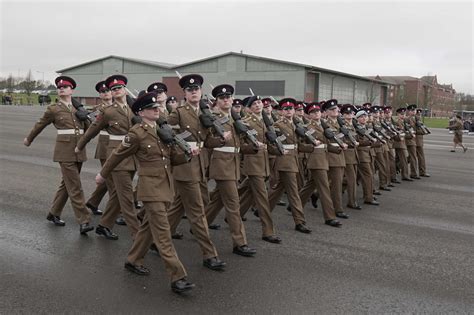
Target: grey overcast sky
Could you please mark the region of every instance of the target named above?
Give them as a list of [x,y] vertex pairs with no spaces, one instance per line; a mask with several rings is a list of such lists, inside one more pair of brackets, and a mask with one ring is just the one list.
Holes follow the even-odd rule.
[[6,77],[10,74],[24,76],[30,68],[36,79],[54,79],[56,70],[110,55],[114,55],[179,64],[231,51],[302,63],[359,75],[408,75],[418,77],[437,74],[439,83],[452,84],[458,92],[473,93],[473,2],[440,1],[375,1],[369,2],[347,1],[268,1],[264,0],[242,1],[108,1],[104,0],[86,1],[14,1],[0,0],[1,22],[1,35],[0,76]]

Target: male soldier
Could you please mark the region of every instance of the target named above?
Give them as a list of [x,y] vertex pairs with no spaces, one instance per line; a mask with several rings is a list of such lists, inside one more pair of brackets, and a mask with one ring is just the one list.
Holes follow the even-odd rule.
[[417,144],[415,131],[416,127],[415,115],[417,104],[412,104],[407,106],[407,116],[404,121],[406,132],[405,136],[407,149],[409,155],[410,173],[410,178],[417,179],[422,179],[418,175],[418,163],[416,147]]
[[[328,174],[331,190],[331,198],[335,208],[336,216],[340,218],[348,219],[350,217],[343,212],[342,199],[342,183],[344,174],[344,170],[346,165],[343,151],[349,147],[344,143],[341,150],[340,146],[331,142],[328,148],[328,153],[329,169]],[[335,133],[337,137],[342,138],[343,136],[340,132],[340,126],[337,120],[339,113],[339,109],[337,105],[337,100],[332,99],[325,102],[323,106],[324,111],[327,113],[327,118],[326,122],[329,128]]]
[[156,94],[157,104],[159,104],[160,113],[162,118],[167,119],[169,112],[167,109],[166,105],[167,101],[167,87],[164,83],[158,82],[154,82],[148,86],[146,92],[148,93],[153,92]]
[[[344,140],[348,147],[344,152],[344,158],[346,163],[344,172],[346,180],[346,185],[348,194],[347,203],[347,207],[353,209],[358,210],[362,209],[357,202],[357,166],[358,162],[357,151],[357,147],[346,138],[345,136]],[[355,129],[352,122],[353,116],[355,111],[355,107],[349,104],[341,106],[341,114],[343,115],[344,123],[344,127],[349,130],[353,137],[355,137]]]
[[33,141],[44,128],[52,123],[57,130],[57,136],[53,159],[55,162],[59,162],[62,175],[62,180],[56,194],[50,211],[47,216],[47,220],[52,222],[57,226],[64,226],[65,222],[60,217],[68,197],[69,198],[77,220],[80,225],[80,233],[85,234],[95,228],[89,224],[90,220],[90,213],[86,207],[80,177],[80,172],[82,167],[82,163],[87,160],[86,152],[75,153],[74,148],[79,139],[83,136],[84,130],[88,125],[87,118],[87,111],[74,108],[71,102],[73,91],[76,87],[76,83],[72,78],[65,76],[60,76],[55,79],[59,98],[57,103],[48,106],[42,118],[39,119],[27,137],[23,140],[24,146],[30,146]]
[[[309,174],[305,168],[305,164],[304,166],[306,160],[307,154],[299,151],[298,156],[298,162],[299,172],[297,177],[298,181],[298,189],[302,189],[301,188],[304,184]],[[307,121],[305,117],[304,118],[304,113],[305,103],[301,102],[302,101],[297,101],[295,105],[295,110],[294,119],[299,123],[304,125]],[[291,211],[290,207],[289,205],[287,210]]]
[[[94,214],[98,215],[102,215],[102,211],[98,209],[98,207],[102,199],[105,195],[107,191],[107,187],[105,183],[103,183],[96,186],[96,188],[89,199],[86,203],[86,205]],[[110,89],[106,86],[105,81],[101,81],[96,84],[95,89],[99,93],[100,103],[94,107],[94,111],[97,111],[113,103],[112,96]],[[102,167],[107,157],[107,148],[109,137],[108,133],[105,131],[101,131],[99,137],[96,149],[94,158],[99,160]]]
[[404,123],[406,108],[397,108],[396,112],[398,117],[397,120],[396,127],[401,134],[395,138],[394,147],[399,160],[401,176],[403,181],[414,181],[409,177],[409,173],[407,159],[407,147],[405,141],[405,136],[406,136]]
[[231,85],[223,84],[215,87],[212,91],[212,95],[216,100],[216,106],[220,113],[215,115],[215,119],[220,121],[224,132],[222,137],[218,135],[209,134],[205,141],[205,147],[212,149],[209,170],[209,178],[215,180],[216,184],[216,188],[211,194],[209,203],[205,210],[207,222],[212,223],[224,205],[226,212],[226,220],[229,226],[233,242],[233,253],[246,257],[250,257],[256,255],[256,250],[249,247],[247,243],[245,228],[241,219],[240,211],[239,197],[237,187],[237,182],[240,177],[240,144],[239,137],[233,125],[233,120],[230,114],[232,106],[232,97],[234,89]]
[[[99,224],[96,229],[96,234],[101,235],[110,240],[117,240],[118,236],[112,231],[115,221],[121,211],[133,240],[138,230],[139,222],[134,207],[134,202],[132,181],[136,170],[136,159],[132,156],[123,160],[112,172],[112,176],[108,177],[106,182],[109,193],[109,200]],[[125,87],[127,83],[127,78],[122,75],[113,75],[106,79],[106,86],[111,90],[114,101],[112,105],[106,106],[101,109],[95,121],[78,143],[76,148],[76,152],[80,152],[85,147],[87,143],[103,130],[107,131],[109,135],[109,139],[107,151],[107,157],[118,147],[132,126],[132,119],[134,115],[127,104]]]
[[[357,148],[358,157],[359,161],[358,168],[359,173],[363,191],[364,201],[365,204],[374,205],[379,205],[379,202],[376,201],[373,195],[373,183],[374,177],[372,171],[372,163],[373,157],[370,152],[372,144],[367,138],[357,135],[357,140],[359,144]],[[368,116],[366,110],[360,109],[356,114],[356,118],[361,128],[365,128],[368,133],[367,124],[367,120]]]
[[240,99],[233,99],[232,106],[232,110],[237,113],[243,117],[245,116],[245,111],[242,111],[242,106],[244,105],[242,100]]
[[[379,189],[385,191],[391,191],[391,189],[387,187],[387,183],[389,180],[389,170],[386,161],[385,153],[388,152],[389,148],[387,143],[382,143],[381,147],[375,147],[375,157],[374,161],[375,167],[378,171],[379,183]],[[385,132],[380,122],[381,118],[381,114],[382,108],[379,106],[371,106],[373,120],[372,124],[374,129],[386,140],[384,141],[390,140],[390,138]]]
[[253,144],[245,137],[241,137],[241,147],[243,152],[251,152],[255,154],[245,154],[243,157],[243,170],[247,176],[247,180],[239,187],[240,203],[240,215],[244,216],[248,209],[254,205],[262,224],[262,240],[272,243],[281,243],[281,239],[274,235],[274,226],[271,216],[267,190],[265,182],[270,174],[269,154],[268,150],[273,149],[273,146],[267,146],[266,134],[267,129],[262,116],[263,104],[259,96],[252,96],[245,105],[249,109],[249,113],[244,122],[252,130],[256,131],[255,136],[258,142],[265,145],[255,148]]
[[302,143],[300,145],[295,131],[295,127],[293,122],[294,108],[296,104],[295,100],[291,98],[283,98],[279,103],[283,113],[283,117],[275,125],[286,138],[283,143],[285,154],[276,156],[275,167],[279,174],[279,178],[276,185],[270,193],[269,197],[270,209],[273,210],[284,191],[286,191],[291,208],[296,230],[302,233],[311,233],[311,231],[306,225],[302,203],[298,191],[297,177],[299,172],[298,165],[298,152],[311,152],[314,146]]
[[[204,204],[203,195],[207,195],[207,186],[206,171],[208,164],[207,156],[201,154],[192,157],[190,163],[176,166],[173,170],[173,175],[176,187],[176,194],[172,205],[168,212],[168,217],[170,225],[171,231],[174,232],[182,217],[184,208],[191,227],[191,230],[200,245],[203,256],[203,265],[212,270],[223,270],[226,264],[218,258],[216,249],[210,238],[207,221],[204,211]],[[203,77],[197,74],[190,74],[183,77],[178,81],[185,94],[186,102],[185,104],[176,108],[168,117],[168,123],[179,132],[187,131],[191,133],[189,145],[194,149],[198,148],[201,149],[210,130],[201,125],[199,116],[201,115],[200,104],[202,93],[201,87],[203,83]]]
[[169,96],[166,101],[166,108],[168,112],[169,113],[171,113],[176,107],[177,109],[178,103],[177,98],[174,96]]
[[424,177],[430,177],[431,175],[427,173],[426,172],[425,153],[424,155],[423,141],[424,135],[428,134],[427,133],[426,130],[422,127],[421,118],[422,120],[421,115],[423,111],[422,109],[417,109],[416,112],[416,118],[415,116],[416,124],[416,146],[417,156],[418,162],[419,176]]
[[327,172],[329,169],[327,154],[327,148],[329,143],[327,139],[324,135],[324,130],[321,125],[321,108],[319,103],[309,103],[305,109],[305,111],[309,117],[308,130],[314,131],[313,135],[320,143],[312,152],[308,154],[307,168],[312,173],[309,179],[299,191],[300,197],[303,205],[305,204],[313,193],[316,188],[322,201],[321,202],[325,224],[334,227],[340,227],[342,224],[336,219],[336,215],[331,198]]
[[[386,154],[386,165],[388,165],[387,170],[389,170],[389,176],[390,180],[387,184],[388,187],[395,187],[392,183],[401,183],[397,180],[396,161],[396,156],[394,147],[395,137],[398,137],[398,133],[393,130],[393,135],[391,139],[387,142],[389,150]],[[392,117],[392,106],[385,106],[383,109],[383,120],[390,129],[394,130],[395,128],[393,124]]]
[[[125,268],[139,275],[148,275],[150,271],[143,264],[144,258],[152,243],[156,244],[166,269],[171,279],[171,289],[178,293],[190,290],[195,286],[186,280],[187,273],[178,257],[172,242],[167,215],[167,204],[173,200],[173,181],[171,177],[171,165],[186,163],[188,159],[182,154],[177,154],[176,149],[167,143],[173,135],[160,136],[156,122],[160,115],[160,105],[156,102],[158,98],[154,92],[144,94],[133,103],[132,110],[142,118],[142,123],[133,126],[120,145],[108,158],[100,173],[95,177],[98,184],[105,182],[104,178],[110,175],[115,167],[128,157],[134,155],[139,162],[138,199],[143,202],[146,214],[127,257]],[[197,149],[192,153],[197,155]]]

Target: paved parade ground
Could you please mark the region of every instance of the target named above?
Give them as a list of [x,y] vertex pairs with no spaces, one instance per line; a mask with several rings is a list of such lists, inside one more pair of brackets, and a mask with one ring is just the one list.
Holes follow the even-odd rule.
[[[226,272],[214,272],[203,267],[200,249],[189,231],[188,222],[184,219],[179,229],[184,232],[185,239],[174,241],[178,254],[187,270],[189,280],[196,284],[196,288],[188,294],[180,296],[171,292],[161,259],[151,251],[144,262],[151,272],[149,277],[141,277],[124,270],[123,265],[132,241],[126,227],[117,226],[113,229],[121,239],[111,242],[90,232],[88,236],[81,236],[69,202],[61,217],[67,222],[65,227],[56,227],[45,219],[60,180],[60,166],[52,161],[56,129],[52,126],[47,127],[28,148],[21,143],[45,108],[0,106],[0,314],[25,313],[143,313],[166,314],[174,312],[199,314],[210,313],[302,314],[306,313],[474,313],[474,136],[464,136],[464,142],[470,149],[464,154],[460,148],[455,154],[450,152],[453,136],[445,129],[433,129],[431,135],[425,136],[425,151],[428,171],[432,177],[401,184],[379,197],[380,207],[364,205],[362,211],[348,210],[350,220],[344,220],[341,230],[323,225],[321,206],[314,210],[309,203],[305,209],[307,224],[314,232],[308,235],[296,232],[291,215],[282,207],[277,207],[273,212],[277,233],[284,241],[279,245],[262,242],[260,221],[249,212],[245,224],[249,245],[257,249],[256,258],[246,258],[232,254],[231,236],[221,214],[216,221],[224,227],[219,231],[210,232],[220,256],[227,264]],[[89,159],[83,166],[82,181],[87,199],[95,186],[94,178],[99,169],[99,161],[92,159],[96,140],[87,147]],[[100,217],[94,217],[95,226]]]

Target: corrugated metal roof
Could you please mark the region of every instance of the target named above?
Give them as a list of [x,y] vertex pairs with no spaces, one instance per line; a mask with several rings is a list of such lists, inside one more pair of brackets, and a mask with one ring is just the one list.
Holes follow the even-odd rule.
[[159,62],[152,61],[139,59],[125,57],[121,56],[114,55],[110,55],[105,57],[104,57],[76,65],[62,69],[56,71],[57,73],[61,73],[69,70],[87,65],[93,63],[107,59],[112,58],[114,58],[126,60],[134,62],[141,63],[153,66],[164,68],[171,69],[175,66],[174,64]]

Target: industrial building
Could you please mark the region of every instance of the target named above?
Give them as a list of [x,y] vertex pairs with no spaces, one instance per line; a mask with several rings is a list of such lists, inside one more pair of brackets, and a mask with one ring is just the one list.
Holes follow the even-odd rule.
[[117,56],[109,56],[59,70],[57,72],[74,78],[78,84],[75,96],[81,98],[82,102],[88,104],[95,104],[97,100],[97,94],[94,88],[96,83],[113,74],[124,74],[128,79],[128,89],[135,94],[144,89],[153,82],[159,81],[165,83],[168,87],[168,95],[173,95],[182,100],[183,93],[178,84],[179,79],[176,71],[183,75],[194,73],[200,73],[204,78],[203,94],[209,94],[213,86],[224,83],[234,85],[236,89],[235,96],[241,98],[250,95],[249,87],[257,94],[263,96],[272,96],[278,99],[286,96],[306,101],[317,101],[335,98],[341,103],[362,104],[368,102],[379,105],[387,105],[387,92],[390,88],[390,83],[377,79],[369,78],[304,64],[233,52],[222,54],[178,65],[160,62],[142,60]]

